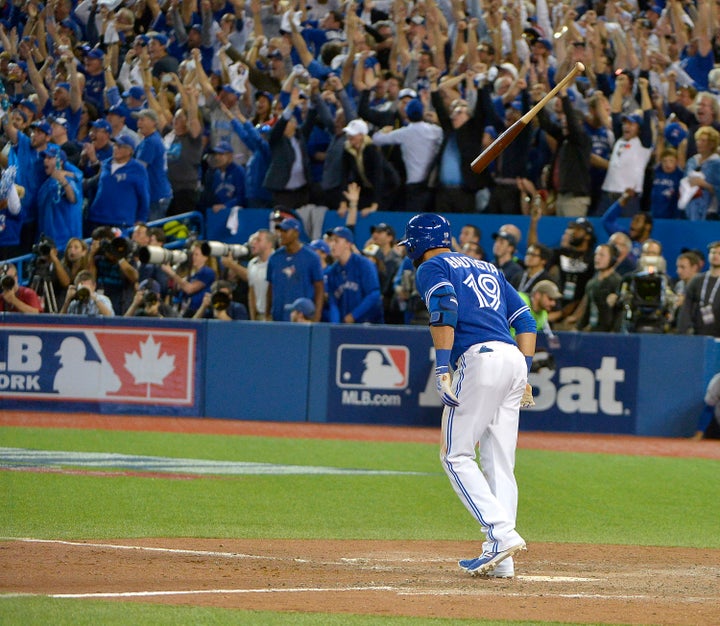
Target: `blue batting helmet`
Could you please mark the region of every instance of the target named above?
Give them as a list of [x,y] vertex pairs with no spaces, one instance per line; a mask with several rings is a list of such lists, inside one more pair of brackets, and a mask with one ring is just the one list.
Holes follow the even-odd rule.
[[419,259],[428,250],[438,248],[451,247],[451,226],[449,221],[441,215],[426,213],[413,216],[407,224],[404,239],[397,244],[406,246],[409,258],[414,261]]

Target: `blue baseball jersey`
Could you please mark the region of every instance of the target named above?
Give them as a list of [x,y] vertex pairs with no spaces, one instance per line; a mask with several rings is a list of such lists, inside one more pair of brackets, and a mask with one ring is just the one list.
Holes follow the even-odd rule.
[[421,264],[416,272],[416,286],[432,316],[435,308],[433,295],[445,293],[447,297],[457,300],[457,322],[455,326],[455,335],[450,362],[454,364],[460,356],[474,344],[493,341],[515,344],[510,332],[510,326],[524,314],[529,314],[529,307],[497,268],[492,264],[457,253],[450,252],[437,255]]
[[373,262],[361,255],[352,253],[346,264],[342,265],[337,261],[330,266],[326,275],[327,281],[326,286],[330,308],[330,322],[341,322],[347,314],[351,314],[357,323],[382,323],[384,319],[381,293],[377,269]]
[[267,280],[271,284],[272,294],[272,319],[276,321],[290,321],[290,310],[285,308],[298,298],[305,297],[315,302],[315,292],[314,283],[323,281],[322,267],[318,255],[311,249],[305,246],[301,247],[295,254],[289,254],[284,245],[269,257],[267,271]]
[[660,164],[654,168],[653,180],[651,194],[650,210],[653,218],[673,219],[677,217],[678,210],[677,205],[679,197],[679,191],[680,181],[684,175],[683,171],[679,167],[670,173],[665,172]]
[[146,166],[148,175],[150,202],[155,202],[172,196],[172,189],[168,177],[168,173],[166,149],[161,136],[159,132],[155,131],[140,142],[135,152],[135,158]]

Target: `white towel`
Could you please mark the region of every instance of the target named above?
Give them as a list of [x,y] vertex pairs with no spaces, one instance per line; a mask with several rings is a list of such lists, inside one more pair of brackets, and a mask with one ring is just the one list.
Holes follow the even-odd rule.
[[236,235],[238,231],[239,227],[239,219],[238,214],[241,207],[237,205],[232,207],[231,208],[226,222],[226,226],[232,235]]

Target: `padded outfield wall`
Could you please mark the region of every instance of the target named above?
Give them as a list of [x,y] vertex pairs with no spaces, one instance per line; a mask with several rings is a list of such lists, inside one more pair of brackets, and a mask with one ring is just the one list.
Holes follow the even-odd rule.
[[[236,419],[439,426],[441,406],[435,391],[432,343],[427,328],[412,327],[166,320],[97,319],[89,323],[76,317],[45,315],[32,316],[5,314],[0,319],[0,409],[184,416]],[[704,337],[570,333],[560,333],[560,348],[549,350],[553,358],[544,360],[545,367],[531,376],[538,406],[521,414],[521,430],[609,433],[680,437],[694,433],[706,384],[720,366],[720,349],[716,340]]]

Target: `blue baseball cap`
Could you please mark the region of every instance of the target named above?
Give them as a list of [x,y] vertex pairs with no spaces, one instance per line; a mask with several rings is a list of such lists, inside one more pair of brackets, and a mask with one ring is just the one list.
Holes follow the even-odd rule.
[[127,98],[129,97],[140,100],[144,99],[145,95],[145,91],[143,87],[137,86],[132,86],[122,94],[122,97]]
[[488,134],[493,140],[497,138],[498,136],[498,132],[494,125],[489,125],[484,128],[483,132]]
[[332,235],[346,239],[349,243],[354,243],[354,236],[352,232],[349,228],[342,226],[338,226],[333,228],[331,232]]
[[127,118],[130,117],[130,112],[126,105],[120,103],[110,107],[107,112],[107,115],[114,114]]
[[308,244],[310,248],[317,251],[321,251],[328,256],[331,252],[328,244],[325,240],[321,239],[315,239]]
[[108,132],[108,133],[112,133],[112,128],[110,124],[104,119],[99,119],[92,122],[91,125],[94,128]]
[[150,35],[150,39],[157,41],[160,45],[165,46],[167,46],[168,42],[168,38],[165,34],[159,33],[158,34],[157,32]]
[[210,152],[217,154],[221,154],[234,153],[234,151],[231,145],[228,141],[220,141],[217,145],[210,149]]
[[287,307],[292,311],[297,311],[303,314],[306,318],[310,318],[314,316],[315,312],[315,305],[311,299],[307,298],[298,298]]
[[51,125],[46,121],[36,121],[31,124],[31,128],[36,129],[46,134],[51,135],[52,133]]
[[32,100],[25,98],[19,102],[18,106],[21,106],[26,108],[33,112],[33,114],[37,114],[38,108],[37,110],[37,106]]
[[298,219],[290,217],[284,219],[278,224],[274,228],[279,229],[284,231],[293,230],[297,230],[299,233],[301,229],[301,225]]
[[266,97],[271,104],[273,100],[274,99],[272,94],[266,91],[260,91],[260,90],[255,92],[254,99],[257,100],[262,97]]
[[136,147],[136,143],[134,139],[129,135],[123,134],[116,137],[111,138],[111,141],[118,145],[126,146],[130,147],[134,150]]
[[86,54],[87,58],[98,59],[104,59],[105,55],[105,54],[101,49],[97,48],[91,48]]
[[70,91],[70,87],[71,87],[69,82],[60,82],[55,85],[56,90],[58,88],[64,89],[68,91]]
[[66,159],[66,155],[62,149],[58,145],[54,144],[49,144],[46,149],[40,152],[40,156],[43,158],[54,158],[58,157],[64,162]]
[[138,35],[137,35],[133,41],[133,45],[139,45],[146,46],[149,42],[149,38],[147,35],[142,34]]
[[688,133],[678,122],[672,122],[665,127],[664,134],[665,140],[674,147],[677,148],[682,141],[687,137]]
[[544,46],[547,50],[552,51],[553,47],[551,42],[548,39],[544,38],[540,38],[535,41],[535,42],[540,44]]
[[223,84],[222,90],[228,93],[237,96],[238,98],[241,94],[229,84],[225,84],[224,86]]
[[639,114],[634,113],[636,114],[627,114],[622,116],[622,121],[629,121],[633,123],[638,123],[636,124],[641,125],[643,121],[643,117]]

